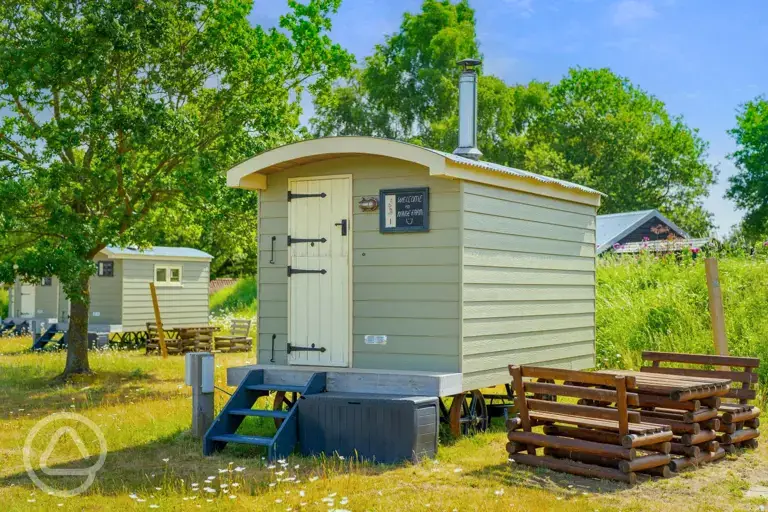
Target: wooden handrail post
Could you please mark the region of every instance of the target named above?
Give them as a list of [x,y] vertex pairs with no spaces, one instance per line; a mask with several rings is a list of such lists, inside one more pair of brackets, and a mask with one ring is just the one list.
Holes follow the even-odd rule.
[[[531,425],[523,381],[521,366],[509,365],[509,371],[513,381],[513,385],[515,396],[515,401],[521,421],[524,432],[531,432]],[[527,444],[527,450],[529,454],[534,455],[536,454],[536,446],[533,444]]]
[[168,358],[168,353],[164,335],[164,330],[161,319],[158,299],[154,282],[150,282],[149,285],[153,306],[158,335],[158,341],[163,359]]
[[[723,303],[717,259],[711,257],[705,259],[705,267],[709,299],[709,308],[711,320],[715,350],[716,354],[725,356],[729,355],[725,325]],[[719,367],[720,370],[728,369],[725,367]]]

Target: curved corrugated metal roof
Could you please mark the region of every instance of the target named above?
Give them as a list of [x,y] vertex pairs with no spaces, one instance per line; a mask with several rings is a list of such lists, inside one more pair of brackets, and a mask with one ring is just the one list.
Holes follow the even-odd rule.
[[184,247],[172,247],[156,246],[144,249],[140,249],[135,247],[127,247],[123,248],[114,246],[109,246],[104,249],[116,257],[125,256],[144,256],[149,258],[154,257],[175,258],[187,258],[213,259],[213,256],[203,251],[197,249]]
[[478,160],[474,160],[457,155],[429,148],[423,148],[441,155],[454,162],[491,171],[532,179],[546,183],[556,184],[565,188],[575,189],[590,193],[606,195],[598,191],[582,185],[514,168],[486,161]]
[[[403,141],[378,137],[360,136],[336,136],[303,140],[271,149],[241,162],[227,172],[227,182],[230,187],[242,187],[241,180],[247,176],[260,174],[268,170],[284,168],[286,162],[299,160],[306,161],[310,158],[316,158],[325,154],[378,154],[391,157],[398,147],[409,154],[404,159],[418,162],[430,167],[428,161],[437,156],[442,157],[441,163],[450,162],[515,177],[530,179],[594,195],[605,195],[598,191],[582,185],[502,165],[490,162],[470,159],[457,155]],[[262,187],[254,186],[244,188],[266,188],[265,183]],[[373,147],[377,152],[370,152]],[[303,150],[297,150],[300,146]]]

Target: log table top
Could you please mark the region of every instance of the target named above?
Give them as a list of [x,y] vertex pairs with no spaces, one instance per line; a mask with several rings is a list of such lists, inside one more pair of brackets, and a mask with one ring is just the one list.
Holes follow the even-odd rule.
[[646,394],[664,396],[676,401],[683,401],[727,395],[730,388],[731,381],[727,379],[696,377],[662,374],[625,370],[606,369],[598,372],[606,374],[621,375],[634,378],[634,384],[629,387],[634,392]]
[[185,332],[195,331],[200,332],[214,332],[220,329],[216,326],[211,326],[200,325],[196,326],[189,326],[175,327],[170,330],[178,332],[186,331]]

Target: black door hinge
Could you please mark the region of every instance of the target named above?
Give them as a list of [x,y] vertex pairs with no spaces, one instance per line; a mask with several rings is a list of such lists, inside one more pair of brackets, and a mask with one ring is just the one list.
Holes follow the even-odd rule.
[[310,352],[313,351],[322,352],[326,352],[326,347],[315,347],[314,343],[309,347],[301,347],[290,344],[292,343],[287,343],[287,349],[286,351],[288,355],[292,352],[306,351]]
[[328,195],[327,194],[323,192],[322,193],[314,194],[297,194],[293,193],[289,190],[287,193],[287,200],[290,202],[292,199],[301,198],[317,197],[324,198]]
[[307,274],[314,273],[321,274],[325,274],[328,272],[324,269],[314,270],[299,269],[295,269],[291,266],[287,266],[287,274],[289,278],[293,274]]
[[296,243],[313,243],[315,242],[324,243],[328,242],[326,238],[293,238],[288,234],[287,241],[287,245],[289,246]]

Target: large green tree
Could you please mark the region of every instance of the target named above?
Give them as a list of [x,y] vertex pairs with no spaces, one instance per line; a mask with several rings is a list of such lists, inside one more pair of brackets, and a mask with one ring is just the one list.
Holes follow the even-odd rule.
[[399,31],[387,37],[384,43],[376,46],[372,55],[365,59],[364,66],[356,70],[344,84],[334,89],[333,93],[315,97],[316,116],[312,119],[315,135],[357,135],[364,134],[412,141],[432,145],[433,141],[432,129],[435,122],[442,122],[448,112],[454,111],[457,100],[457,82],[460,71],[455,62],[459,59],[476,56],[479,52],[476,40],[474,11],[470,8],[467,0],[461,0],[454,4],[451,0],[424,0],[421,12],[415,14],[405,13]]
[[528,131],[529,150],[521,164],[532,171],[582,183],[606,193],[601,214],[652,208],[659,208],[694,235],[707,235],[711,228],[711,214],[703,208],[702,201],[715,179],[717,170],[706,161],[707,143],[679,117],[673,117],[667,111],[663,102],[607,69],[572,69],[562,80],[550,89],[550,101]]
[[318,94],[337,76],[348,73],[351,57],[329,39],[330,18],[341,0],[289,0],[290,9],[277,28],[268,30],[248,24],[251,0],[23,0],[0,3],[0,108],[4,115],[0,129],[0,282],[19,277],[30,282],[48,275],[58,275],[71,302],[68,356],[63,376],[90,372],[87,354],[89,279],[94,271],[93,257],[108,244],[153,243],[155,228],[166,228],[176,215],[189,218],[192,209],[206,210],[209,201],[237,196],[237,192],[221,193],[223,168],[237,158],[292,138],[300,112],[299,99],[303,86]]
[[741,209],[747,211],[741,226],[741,231],[747,239],[752,240],[768,235],[768,100],[764,97],[758,97],[742,106],[737,114],[736,127],[729,132],[739,146],[729,157],[736,165],[739,171],[729,178],[730,185],[726,195]]
[[[495,76],[481,75],[478,87],[478,145],[487,160],[589,185],[607,193],[601,214],[658,207],[691,233],[704,235],[712,228],[711,216],[701,204],[718,171],[706,161],[707,144],[680,118],[669,115],[663,102],[606,69],[572,69],[557,85],[538,82],[510,86]],[[457,59],[479,56],[474,14],[467,1],[425,0],[418,14],[405,13],[400,29],[379,45],[347,82],[335,88],[333,93],[315,99],[316,111],[312,126],[316,135],[369,135],[395,138],[451,152],[457,145]]]

